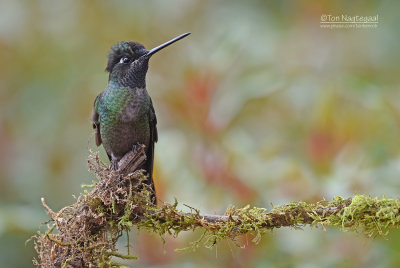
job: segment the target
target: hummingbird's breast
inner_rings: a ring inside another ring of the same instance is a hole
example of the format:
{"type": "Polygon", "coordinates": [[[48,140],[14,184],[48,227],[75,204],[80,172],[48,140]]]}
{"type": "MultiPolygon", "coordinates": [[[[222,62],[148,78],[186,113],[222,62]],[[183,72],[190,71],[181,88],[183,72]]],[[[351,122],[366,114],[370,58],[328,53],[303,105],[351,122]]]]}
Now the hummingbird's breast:
{"type": "Polygon", "coordinates": [[[120,158],[132,149],[133,146],[138,143],[149,146],[150,140],[150,132],[149,117],[151,106],[151,100],[145,88],[137,88],[133,89],[128,87],[103,92],[103,102],[100,108],[100,132],[104,147],[108,154],[120,158]]]}

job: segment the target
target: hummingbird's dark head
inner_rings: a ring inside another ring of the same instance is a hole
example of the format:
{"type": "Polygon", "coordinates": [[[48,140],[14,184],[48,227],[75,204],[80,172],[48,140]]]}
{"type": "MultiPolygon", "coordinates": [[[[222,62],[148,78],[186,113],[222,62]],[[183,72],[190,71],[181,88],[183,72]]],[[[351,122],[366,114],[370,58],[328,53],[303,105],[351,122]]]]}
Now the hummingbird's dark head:
{"type": "MultiPolygon", "coordinates": [[[[123,78],[128,72],[133,62],[137,60],[148,52],[142,44],[132,41],[128,42],[126,41],[122,41],[112,46],[112,47],[108,54],[108,61],[106,71],[110,73],[110,80],[113,75],[118,80],[123,78]]],[[[147,71],[147,67],[144,71],[145,72],[147,71]]]]}
{"type": "Polygon", "coordinates": [[[129,42],[123,41],[113,46],[108,54],[108,63],[106,69],[110,74],[109,79],[117,82],[123,86],[138,87],[145,87],[145,79],[148,68],[149,58],[157,52],[183,38],[189,35],[191,33],[185,33],[171,40],[148,51],[144,46],[136,42],[131,41],[129,42]]]}

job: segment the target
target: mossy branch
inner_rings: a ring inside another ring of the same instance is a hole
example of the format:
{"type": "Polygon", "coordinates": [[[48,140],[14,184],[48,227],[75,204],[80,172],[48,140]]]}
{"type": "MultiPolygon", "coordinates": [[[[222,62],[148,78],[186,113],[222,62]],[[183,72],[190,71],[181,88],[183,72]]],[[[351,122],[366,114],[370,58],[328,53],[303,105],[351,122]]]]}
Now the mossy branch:
{"type": "Polygon", "coordinates": [[[76,203],[63,209],[56,213],[41,200],[51,219],[47,224],[47,232],[39,232],[34,238],[38,259],[34,259],[34,264],[43,267],[112,267],[119,266],[111,259],[115,257],[125,259],[135,259],[135,256],[122,254],[117,251],[116,244],[119,237],[133,226],[158,234],[161,238],[166,234],[178,235],[182,231],[203,229],[204,233],[198,240],[191,243],[188,249],[195,249],[201,245],[212,247],[222,239],[233,239],[247,233],[254,233],[253,242],[257,243],[264,233],[277,228],[286,227],[301,228],[306,225],[328,227],[337,227],[344,231],[357,231],[370,237],[386,235],[391,228],[398,228],[400,223],[400,200],[383,198],[379,199],[363,195],[358,195],[348,199],[337,197],[330,201],[323,200],[315,203],[295,202],[276,207],[271,210],[247,206],[242,208],[229,207],[223,215],[203,214],[191,206],[187,212],[177,209],[178,201],[173,204],[165,203],[155,206],[150,198],[150,189],[141,184],[146,178],[141,171],[135,171],[145,159],[144,146],[137,151],[127,154],[121,162],[119,172],[111,171],[99,159],[97,154],[91,154],[89,158],[89,169],[96,174],[98,180],[91,185],[91,192],[86,191],[77,198],[76,203]]]}

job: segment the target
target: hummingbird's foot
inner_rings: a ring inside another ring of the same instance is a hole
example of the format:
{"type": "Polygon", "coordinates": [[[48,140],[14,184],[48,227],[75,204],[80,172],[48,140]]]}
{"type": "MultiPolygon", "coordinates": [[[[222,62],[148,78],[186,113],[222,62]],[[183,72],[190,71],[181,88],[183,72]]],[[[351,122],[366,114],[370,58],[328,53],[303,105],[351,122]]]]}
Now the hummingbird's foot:
{"type": "Polygon", "coordinates": [[[139,143],[137,143],[133,145],[132,150],[135,154],[137,154],[141,148],[143,146],[139,143]]]}
{"type": "Polygon", "coordinates": [[[118,170],[118,161],[116,160],[112,160],[110,166],[110,170],[118,170]]]}
{"type": "Polygon", "coordinates": [[[117,158],[112,155],[111,154],[111,158],[110,169],[113,170],[118,170],[119,166],[118,167],[118,162],[119,162],[117,158]]]}

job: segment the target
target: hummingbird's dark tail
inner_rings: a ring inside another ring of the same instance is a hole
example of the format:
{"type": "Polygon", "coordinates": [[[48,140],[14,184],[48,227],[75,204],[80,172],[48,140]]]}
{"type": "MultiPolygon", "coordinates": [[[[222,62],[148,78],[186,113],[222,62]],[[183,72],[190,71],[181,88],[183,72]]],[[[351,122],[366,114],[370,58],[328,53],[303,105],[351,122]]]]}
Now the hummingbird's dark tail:
{"type": "Polygon", "coordinates": [[[155,186],[153,178],[153,172],[154,152],[154,144],[155,143],[151,142],[149,147],[146,153],[147,159],[145,163],[143,169],[145,169],[147,172],[147,179],[145,182],[146,184],[150,186],[150,192],[151,190],[150,198],[154,205],[157,205],[157,200],[155,186]]]}
{"type": "Polygon", "coordinates": [[[157,200],[154,182],[153,178],[153,174],[154,152],[154,148],[155,144],[158,140],[158,133],[156,125],[157,124],[157,120],[153,105],[151,100],[150,98],[151,108],[149,112],[150,135],[150,142],[146,152],[147,160],[145,166],[146,164],[146,169],[148,173],[148,182],[151,187],[152,190],[151,199],[153,202],[153,204],[157,205],[157,200]]]}

